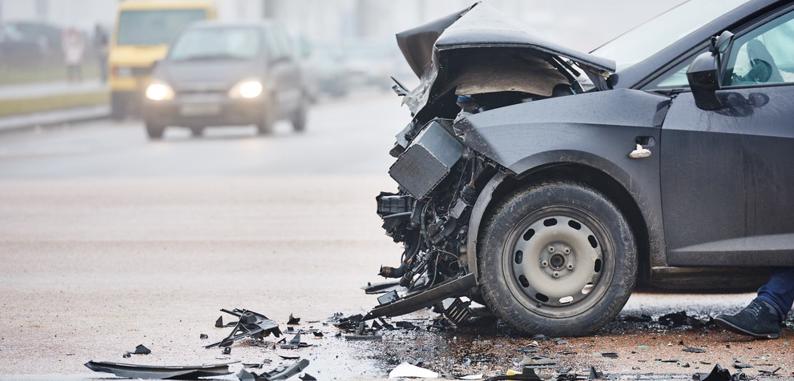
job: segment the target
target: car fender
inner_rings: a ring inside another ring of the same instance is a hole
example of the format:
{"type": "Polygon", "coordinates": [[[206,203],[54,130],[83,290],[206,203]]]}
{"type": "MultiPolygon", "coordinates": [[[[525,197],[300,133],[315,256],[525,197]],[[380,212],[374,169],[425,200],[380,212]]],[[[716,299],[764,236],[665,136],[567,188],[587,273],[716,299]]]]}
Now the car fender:
{"type": "Polygon", "coordinates": [[[629,194],[639,209],[648,231],[651,266],[666,266],[661,206],[659,168],[659,133],[669,102],[669,98],[634,90],[623,89],[557,98],[505,107],[460,118],[455,125],[456,130],[460,131],[466,146],[499,166],[501,170],[486,183],[473,207],[469,222],[467,247],[469,271],[477,273],[477,242],[481,223],[498,189],[509,179],[519,180],[551,166],[573,164],[586,166],[604,173],[622,186],[629,194]],[[648,158],[632,159],[628,154],[641,142],[652,152],[648,158]]]}

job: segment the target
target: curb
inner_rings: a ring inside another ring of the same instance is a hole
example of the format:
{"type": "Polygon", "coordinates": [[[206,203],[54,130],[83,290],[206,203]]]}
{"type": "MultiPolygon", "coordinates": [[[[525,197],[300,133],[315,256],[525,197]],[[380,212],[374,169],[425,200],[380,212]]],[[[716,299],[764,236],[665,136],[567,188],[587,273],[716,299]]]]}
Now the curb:
{"type": "Polygon", "coordinates": [[[42,127],[103,119],[110,117],[110,110],[109,106],[96,106],[37,113],[10,117],[0,118],[0,133],[42,127]]]}

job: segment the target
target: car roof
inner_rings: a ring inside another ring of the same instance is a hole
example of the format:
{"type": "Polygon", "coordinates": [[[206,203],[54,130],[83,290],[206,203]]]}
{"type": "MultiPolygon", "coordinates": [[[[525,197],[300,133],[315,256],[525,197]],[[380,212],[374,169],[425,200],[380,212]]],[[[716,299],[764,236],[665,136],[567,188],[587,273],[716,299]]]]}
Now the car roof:
{"type": "Polygon", "coordinates": [[[128,0],[120,3],[118,8],[122,11],[127,10],[148,10],[171,9],[214,9],[214,3],[209,0],[128,0]]]}
{"type": "Polygon", "coordinates": [[[618,82],[615,87],[622,88],[636,88],[645,85],[649,76],[659,69],[686,54],[692,49],[708,41],[711,37],[720,33],[725,30],[738,27],[768,11],[775,8],[779,5],[790,3],[786,0],[751,0],[722,15],[642,61],[618,72],[618,82]]]}

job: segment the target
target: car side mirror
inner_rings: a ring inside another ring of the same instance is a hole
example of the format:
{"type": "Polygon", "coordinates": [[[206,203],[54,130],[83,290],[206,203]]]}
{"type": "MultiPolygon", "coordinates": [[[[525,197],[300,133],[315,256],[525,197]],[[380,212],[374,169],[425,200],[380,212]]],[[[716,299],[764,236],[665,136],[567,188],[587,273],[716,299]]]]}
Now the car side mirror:
{"type": "Polygon", "coordinates": [[[722,59],[729,53],[733,40],[734,35],[729,31],[725,31],[717,37],[712,37],[709,51],[701,54],[696,57],[690,65],[687,71],[687,78],[697,107],[704,110],[715,110],[724,107],[717,96],[716,91],[720,89],[722,74],[722,59]]]}

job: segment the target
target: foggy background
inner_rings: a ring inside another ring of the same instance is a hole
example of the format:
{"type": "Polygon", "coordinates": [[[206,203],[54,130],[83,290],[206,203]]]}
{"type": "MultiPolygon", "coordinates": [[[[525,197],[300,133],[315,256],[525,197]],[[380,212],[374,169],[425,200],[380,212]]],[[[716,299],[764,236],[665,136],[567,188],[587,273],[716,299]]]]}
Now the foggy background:
{"type": "MultiPolygon", "coordinates": [[[[472,4],[472,0],[294,0],[218,0],[216,4],[220,19],[230,21],[247,21],[268,18],[279,19],[294,36],[302,36],[316,43],[361,39],[374,39],[391,42],[395,33],[427,21],[456,11],[472,4]]],[[[680,0],[656,1],[615,0],[592,1],[570,0],[484,0],[521,21],[539,36],[581,50],[590,50],[609,39],[683,1],[680,0]]],[[[117,5],[121,1],[107,0],[0,0],[0,23],[10,21],[36,21],[50,23],[60,27],[75,27],[88,31],[97,23],[112,29],[117,5]]]]}

